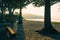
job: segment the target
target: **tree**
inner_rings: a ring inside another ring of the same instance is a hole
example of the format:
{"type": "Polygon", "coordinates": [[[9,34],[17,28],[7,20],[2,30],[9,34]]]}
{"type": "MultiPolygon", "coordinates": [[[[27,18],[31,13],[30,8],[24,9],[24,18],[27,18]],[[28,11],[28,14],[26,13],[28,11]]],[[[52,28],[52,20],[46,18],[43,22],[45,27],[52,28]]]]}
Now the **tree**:
{"type": "Polygon", "coordinates": [[[31,2],[28,1],[30,0],[20,0],[18,3],[20,4],[19,8],[20,7],[19,19],[19,24],[22,24],[22,18],[23,20],[22,13],[22,8],[31,3],[31,2]]]}
{"type": "Polygon", "coordinates": [[[44,20],[44,24],[45,28],[41,30],[41,33],[47,34],[52,33],[57,33],[57,32],[53,27],[51,23],[51,13],[49,12],[51,12],[50,8],[51,10],[50,5],[50,0],[45,0],[45,14],[44,18],[45,16],[44,20]]]}
{"type": "MultiPolygon", "coordinates": [[[[2,0],[1,5],[1,9],[2,13],[1,16],[2,14],[1,19],[3,19],[3,15],[5,12],[6,8],[9,8],[8,5],[11,1],[10,2],[7,0],[2,0]]],[[[9,12],[10,14],[12,13],[10,12],[9,12]]],[[[10,8],[11,8],[11,7],[10,6],[10,8]]]]}
{"type": "Polygon", "coordinates": [[[29,0],[17,0],[19,1],[15,0],[5,0],[3,1],[5,5],[6,4],[7,9],[8,7],[9,13],[11,19],[13,12],[10,11],[13,9],[19,8],[18,9],[20,8],[19,19],[19,23],[22,23],[22,8],[28,5],[30,2],[27,1],[29,0]]]}
{"type": "Polygon", "coordinates": [[[0,4],[1,8],[1,12],[2,10],[1,15],[1,21],[2,23],[3,15],[3,0],[0,0],[1,2],[0,1],[1,5],[0,4]]]}
{"type": "Polygon", "coordinates": [[[55,0],[33,0],[33,4],[38,7],[45,5],[45,9],[44,22],[44,28],[40,31],[35,31],[43,34],[56,33],[58,32],[53,28],[53,27],[51,23],[51,15],[50,10],[51,12],[50,7],[50,5],[52,5],[58,2],[55,0]]]}

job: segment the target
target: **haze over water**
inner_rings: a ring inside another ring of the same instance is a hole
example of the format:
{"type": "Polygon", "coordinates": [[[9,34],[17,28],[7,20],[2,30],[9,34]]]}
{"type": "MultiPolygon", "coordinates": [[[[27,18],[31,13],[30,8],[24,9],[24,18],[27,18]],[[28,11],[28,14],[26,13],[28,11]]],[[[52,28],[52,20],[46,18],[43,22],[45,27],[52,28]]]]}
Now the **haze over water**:
{"type": "MultiPolygon", "coordinates": [[[[37,16],[35,17],[40,16],[44,17],[44,11],[45,7],[44,6],[40,7],[35,7],[31,4],[27,5],[29,6],[25,6],[28,8],[24,8],[22,9],[23,15],[28,14],[33,14],[33,16],[35,15],[37,16]]],[[[54,22],[60,22],[60,3],[59,2],[51,6],[51,21],[54,22]]],[[[25,20],[36,21],[44,21],[44,18],[40,19],[32,18],[34,19],[27,19],[25,20]]],[[[15,10],[15,11],[19,11],[17,10],[19,9],[15,10]]],[[[23,17],[25,18],[24,15],[23,17]]]]}

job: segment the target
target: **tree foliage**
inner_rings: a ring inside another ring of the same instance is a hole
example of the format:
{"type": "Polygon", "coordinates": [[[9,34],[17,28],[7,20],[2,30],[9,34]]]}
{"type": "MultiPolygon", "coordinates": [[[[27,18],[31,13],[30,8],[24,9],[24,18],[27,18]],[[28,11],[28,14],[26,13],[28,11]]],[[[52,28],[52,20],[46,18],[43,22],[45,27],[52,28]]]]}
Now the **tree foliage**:
{"type": "MultiPolygon", "coordinates": [[[[30,1],[34,4],[33,5],[38,7],[46,5],[45,4],[45,0],[32,0],[30,1]]],[[[52,5],[58,2],[57,0],[50,0],[50,5],[52,5]]]]}

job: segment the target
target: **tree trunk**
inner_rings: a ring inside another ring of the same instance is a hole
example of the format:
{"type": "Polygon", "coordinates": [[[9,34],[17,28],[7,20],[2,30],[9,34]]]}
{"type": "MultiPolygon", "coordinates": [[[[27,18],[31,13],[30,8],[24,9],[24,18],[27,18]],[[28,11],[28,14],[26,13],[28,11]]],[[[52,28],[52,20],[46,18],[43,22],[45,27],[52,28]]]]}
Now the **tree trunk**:
{"type": "Polygon", "coordinates": [[[50,11],[51,13],[50,8],[51,10],[50,5],[50,0],[45,0],[45,13],[44,18],[45,16],[44,21],[44,28],[40,31],[39,30],[35,32],[39,32],[41,34],[47,35],[52,34],[59,33],[55,30],[57,29],[54,29],[51,23],[51,15],[50,11]]]}
{"type": "Polygon", "coordinates": [[[14,23],[15,18],[14,20],[14,15],[13,14],[15,9],[14,8],[12,12],[11,13],[11,17],[12,15],[11,20],[12,21],[14,21],[11,23],[14,23]]]}
{"type": "MultiPolygon", "coordinates": [[[[20,8],[19,19],[19,24],[22,24],[22,2],[20,2],[20,8]]],[[[21,1],[22,1],[23,0],[21,0],[21,1]]]]}
{"type": "Polygon", "coordinates": [[[12,17],[15,9],[14,7],[12,12],[11,10],[12,15],[12,17]]]}
{"type": "Polygon", "coordinates": [[[2,10],[1,17],[1,22],[4,22],[2,21],[3,19],[3,3],[2,1],[1,12],[2,10]]]}
{"type": "Polygon", "coordinates": [[[44,20],[44,24],[45,28],[51,28],[52,27],[51,22],[51,15],[50,11],[51,13],[50,8],[50,0],[45,0],[45,13],[44,18],[45,16],[44,20]]]}
{"type": "Polygon", "coordinates": [[[9,15],[11,18],[12,15],[11,8],[9,6],[9,15]]]}
{"type": "Polygon", "coordinates": [[[19,19],[19,24],[22,24],[22,9],[20,7],[19,19]]]}
{"type": "Polygon", "coordinates": [[[8,18],[9,22],[13,23],[12,22],[12,15],[13,15],[11,11],[12,8],[10,7],[8,8],[9,12],[9,20],[8,18]]]}
{"type": "Polygon", "coordinates": [[[51,23],[51,15],[50,11],[51,13],[50,1],[51,0],[45,0],[45,13],[44,18],[45,16],[44,21],[44,28],[42,29],[42,33],[46,34],[57,33],[56,29],[54,29],[51,23]]]}

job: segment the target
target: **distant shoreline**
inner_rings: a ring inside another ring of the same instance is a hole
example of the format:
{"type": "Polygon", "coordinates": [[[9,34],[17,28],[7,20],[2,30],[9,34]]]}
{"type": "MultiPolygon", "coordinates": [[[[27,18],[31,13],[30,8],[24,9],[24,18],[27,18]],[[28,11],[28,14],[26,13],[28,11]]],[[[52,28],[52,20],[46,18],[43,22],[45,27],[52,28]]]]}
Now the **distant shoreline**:
{"type": "MultiPolygon", "coordinates": [[[[44,22],[44,19],[26,19],[24,20],[33,21],[39,21],[44,22]]],[[[50,21],[53,22],[59,22],[60,24],[60,21],[54,20],[50,21]]]]}

